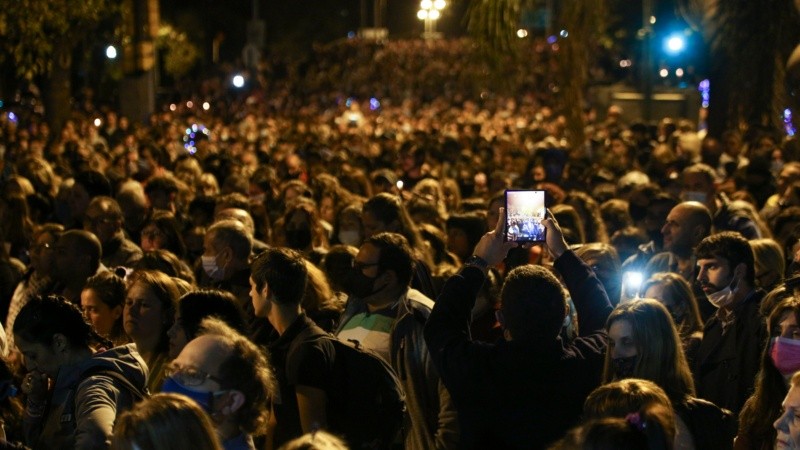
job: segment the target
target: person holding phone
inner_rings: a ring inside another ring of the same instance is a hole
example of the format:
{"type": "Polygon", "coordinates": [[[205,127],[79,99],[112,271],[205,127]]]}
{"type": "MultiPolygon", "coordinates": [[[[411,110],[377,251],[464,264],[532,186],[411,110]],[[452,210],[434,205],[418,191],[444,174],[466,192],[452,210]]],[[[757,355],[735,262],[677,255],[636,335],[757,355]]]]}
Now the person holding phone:
{"type": "Polygon", "coordinates": [[[559,438],[579,421],[585,397],[600,384],[607,337],[603,327],[612,307],[602,285],[591,269],[568,248],[560,228],[550,213],[541,221],[546,230],[545,245],[555,259],[555,267],[562,276],[574,302],[579,320],[579,337],[569,344],[562,342],[559,334],[567,316],[566,298],[561,283],[549,270],[541,266],[525,265],[516,268],[509,273],[503,286],[498,317],[503,329],[503,339],[495,344],[473,341],[468,330],[470,314],[489,267],[502,261],[510,249],[520,245],[505,239],[506,213],[502,207],[497,226],[483,237],[462,269],[446,282],[425,327],[424,333],[431,357],[458,410],[462,448],[542,448],[559,438]]]}

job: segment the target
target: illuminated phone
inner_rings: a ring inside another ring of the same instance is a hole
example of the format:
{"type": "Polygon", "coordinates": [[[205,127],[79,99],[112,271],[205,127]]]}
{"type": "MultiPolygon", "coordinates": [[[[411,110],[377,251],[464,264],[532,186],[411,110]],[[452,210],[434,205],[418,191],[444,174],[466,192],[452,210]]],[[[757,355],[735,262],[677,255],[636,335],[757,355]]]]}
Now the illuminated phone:
{"type": "Polygon", "coordinates": [[[541,222],[545,217],[546,210],[545,199],[545,190],[505,190],[505,205],[506,219],[504,237],[505,241],[524,243],[539,243],[545,241],[546,229],[541,222]]]}

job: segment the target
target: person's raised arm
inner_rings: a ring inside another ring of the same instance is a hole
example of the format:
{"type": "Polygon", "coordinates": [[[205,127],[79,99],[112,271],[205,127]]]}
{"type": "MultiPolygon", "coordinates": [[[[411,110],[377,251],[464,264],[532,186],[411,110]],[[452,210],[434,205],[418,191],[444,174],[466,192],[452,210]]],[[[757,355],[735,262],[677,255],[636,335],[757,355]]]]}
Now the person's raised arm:
{"type": "Polygon", "coordinates": [[[555,259],[554,266],[561,275],[569,291],[578,315],[579,335],[585,336],[603,328],[608,316],[613,309],[603,286],[590,267],[569,249],[561,231],[560,227],[550,211],[548,209],[547,216],[542,222],[546,229],[546,244],[555,259]]]}

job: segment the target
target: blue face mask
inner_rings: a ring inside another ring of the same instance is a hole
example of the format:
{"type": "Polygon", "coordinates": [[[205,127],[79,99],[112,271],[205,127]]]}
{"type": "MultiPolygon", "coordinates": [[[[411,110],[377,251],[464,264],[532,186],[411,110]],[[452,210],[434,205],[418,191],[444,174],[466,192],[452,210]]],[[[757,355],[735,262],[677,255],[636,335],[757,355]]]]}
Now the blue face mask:
{"type": "Polygon", "coordinates": [[[214,392],[207,392],[201,391],[187,387],[178,382],[173,378],[171,377],[166,379],[162,387],[161,392],[168,393],[174,393],[186,396],[192,399],[202,408],[208,413],[212,413],[212,403],[214,396],[214,392]]]}

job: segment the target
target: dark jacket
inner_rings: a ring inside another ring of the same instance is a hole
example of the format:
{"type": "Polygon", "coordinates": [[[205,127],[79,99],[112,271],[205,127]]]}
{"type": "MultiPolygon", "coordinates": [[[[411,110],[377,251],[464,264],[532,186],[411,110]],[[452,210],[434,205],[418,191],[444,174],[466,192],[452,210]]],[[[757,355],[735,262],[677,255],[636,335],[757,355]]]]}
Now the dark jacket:
{"type": "Polygon", "coordinates": [[[712,403],[698,398],[690,397],[683,402],[673,404],[675,411],[691,432],[696,449],[707,449],[724,450],[732,448],[733,438],[735,434],[736,422],[735,418],[730,411],[720,408],[712,403]]]}
{"type": "Polygon", "coordinates": [[[759,305],[764,294],[761,290],[753,292],[738,305],[734,307],[735,320],[726,333],[722,335],[722,326],[716,315],[711,317],[705,325],[702,340],[696,356],[693,370],[698,397],[708,400],[723,408],[728,409],[737,415],[748,398],[753,392],[756,375],[759,369],[760,356],[766,339],[766,330],[763,318],[759,313],[759,305]]]}
{"type": "Polygon", "coordinates": [[[137,351],[134,344],[129,344],[98,353],[80,363],[60,368],[47,408],[45,416],[37,418],[25,415],[25,431],[27,443],[35,449],[100,449],[109,448],[114,424],[120,413],[132,407],[134,400],[133,394],[117,380],[113,379],[109,375],[95,374],[81,380],[81,375],[96,367],[112,370],[123,375],[127,380],[141,391],[145,391],[145,381],[148,373],[147,367],[137,351]],[[72,416],[67,412],[73,410],[72,416]]]}
{"type": "Polygon", "coordinates": [[[530,344],[512,340],[489,344],[471,340],[468,327],[471,310],[484,277],[479,269],[468,266],[446,283],[425,328],[425,337],[436,365],[456,405],[461,430],[460,447],[471,449],[521,449],[542,448],[557,439],[578,422],[585,398],[600,384],[607,339],[603,326],[612,308],[602,285],[588,266],[569,250],[556,260],[555,266],[564,278],[578,313],[581,335],[568,345],[559,338],[530,344]]]}
{"type": "MultiPolygon", "coordinates": [[[[431,300],[415,289],[409,289],[399,303],[397,318],[390,332],[391,365],[400,379],[406,394],[406,403],[411,422],[411,429],[406,435],[405,446],[406,450],[420,450],[454,448],[458,435],[456,412],[452,404],[450,396],[440,379],[423,336],[423,328],[433,305],[431,300]]],[[[339,322],[338,334],[341,330],[354,315],[367,308],[362,300],[351,297],[339,322]]]]}

